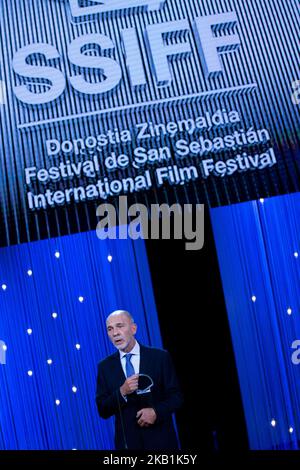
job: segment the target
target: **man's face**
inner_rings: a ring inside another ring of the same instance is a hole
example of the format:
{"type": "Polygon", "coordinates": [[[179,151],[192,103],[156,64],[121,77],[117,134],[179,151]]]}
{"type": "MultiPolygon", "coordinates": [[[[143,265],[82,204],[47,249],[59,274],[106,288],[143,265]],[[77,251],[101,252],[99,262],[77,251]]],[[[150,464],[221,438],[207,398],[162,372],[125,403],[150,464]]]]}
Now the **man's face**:
{"type": "Polygon", "coordinates": [[[107,332],[110,339],[115,347],[119,350],[127,352],[131,350],[135,343],[134,335],[135,335],[137,328],[136,324],[131,321],[125,314],[120,314],[116,315],[109,317],[106,324],[107,328],[107,332]]]}

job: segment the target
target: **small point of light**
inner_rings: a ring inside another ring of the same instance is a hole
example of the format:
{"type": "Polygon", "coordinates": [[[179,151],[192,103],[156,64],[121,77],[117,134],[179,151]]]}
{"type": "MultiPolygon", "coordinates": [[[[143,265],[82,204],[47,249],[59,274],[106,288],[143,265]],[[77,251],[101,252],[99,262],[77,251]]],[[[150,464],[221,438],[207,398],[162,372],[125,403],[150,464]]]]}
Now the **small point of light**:
{"type": "Polygon", "coordinates": [[[55,403],[58,407],[60,404],[60,400],[56,399],[58,400],[55,400],[55,403]]]}
{"type": "Polygon", "coordinates": [[[265,200],[264,198],[260,198],[259,200],[261,204],[263,204],[265,200]]]}
{"type": "Polygon", "coordinates": [[[51,365],[53,363],[52,359],[48,359],[47,362],[48,365],[51,365]]]}
{"type": "Polygon", "coordinates": [[[111,255],[107,255],[109,256],[107,258],[109,262],[112,262],[112,258],[113,259],[111,255]]]}
{"type": "Polygon", "coordinates": [[[33,331],[32,330],[30,327],[28,330],[27,328],[27,334],[30,335],[31,335],[33,331]]]}
{"type": "Polygon", "coordinates": [[[290,427],[289,429],[289,433],[293,433],[294,431],[293,427],[290,427]]]}
{"type": "Polygon", "coordinates": [[[78,387],[74,386],[72,388],[73,393],[76,393],[77,392],[77,388],[78,387]]]}
{"type": "Polygon", "coordinates": [[[83,296],[79,296],[78,298],[79,302],[83,303],[82,302],[84,301],[84,297],[83,296]]]}
{"type": "Polygon", "coordinates": [[[72,450],[78,450],[76,448],[72,448],[72,450]]]}
{"type": "Polygon", "coordinates": [[[33,375],[33,371],[32,370],[28,370],[27,374],[28,372],[28,376],[32,376],[33,375]]]}
{"type": "Polygon", "coordinates": [[[27,272],[28,276],[32,276],[33,273],[31,269],[30,268],[27,272]]]}
{"type": "Polygon", "coordinates": [[[58,315],[55,311],[54,313],[53,311],[52,316],[54,319],[57,318],[58,315]]]}
{"type": "Polygon", "coordinates": [[[299,253],[298,252],[294,252],[294,257],[297,258],[299,257],[299,253]]]}
{"type": "Polygon", "coordinates": [[[5,344],[3,344],[2,347],[3,350],[6,351],[7,351],[7,345],[5,344]]]}
{"type": "Polygon", "coordinates": [[[256,296],[253,295],[251,299],[253,301],[251,302],[256,302],[256,296]]]}
{"type": "Polygon", "coordinates": [[[2,290],[6,291],[5,290],[7,289],[7,285],[6,284],[2,284],[1,288],[2,286],[2,290]]]}
{"type": "Polygon", "coordinates": [[[61,252],[57,251],[55,252],[55,256],[57,259],[60,258],[60,253],[61,252]]]}
{"type": "Polygon", "coordinates": [[[78,342],[75,346],[76,349],[79,350],[80,350],[81,346],[78,342]]]}
{"type": "Polygon", "coordinates": [[[290,308],[287,309],[287,314],[290,315],[292,314],[292,309],[290,308]]]}
{"type": "Polygon", "coordinates": [[[276,420],[274,419],[272,419],[271,424],[272,427],[275,427],[276,425],[276,420]]]}

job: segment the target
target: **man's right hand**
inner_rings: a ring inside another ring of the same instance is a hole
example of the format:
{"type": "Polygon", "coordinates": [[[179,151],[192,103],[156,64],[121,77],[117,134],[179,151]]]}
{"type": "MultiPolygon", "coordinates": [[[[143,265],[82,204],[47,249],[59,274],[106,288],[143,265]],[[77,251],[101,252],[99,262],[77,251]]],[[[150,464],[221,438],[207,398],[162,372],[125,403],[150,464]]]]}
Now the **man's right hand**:
{"type": "Polygon", "coordinates": [[[124,396],[128,395],[134,392],[138,389],[138,380],[139,376],[138,373],[127,378],[123,384],[120,388],[120,393],[124,396]]]}

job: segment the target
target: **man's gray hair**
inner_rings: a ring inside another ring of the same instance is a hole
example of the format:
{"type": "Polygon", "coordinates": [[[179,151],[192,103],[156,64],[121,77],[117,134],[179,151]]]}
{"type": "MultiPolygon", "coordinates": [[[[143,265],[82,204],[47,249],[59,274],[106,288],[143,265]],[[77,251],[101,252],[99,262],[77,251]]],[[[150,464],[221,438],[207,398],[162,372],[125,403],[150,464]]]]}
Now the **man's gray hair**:
{"type": "Polygon", "coordinates": [[[132,323],[134,323],[134,319],[133,317],[128,311],[124,310],[116,310],[109,314],[107,318],[106,319],[106,323],[110,317],[122,314],[127,316],[132,323]]]}

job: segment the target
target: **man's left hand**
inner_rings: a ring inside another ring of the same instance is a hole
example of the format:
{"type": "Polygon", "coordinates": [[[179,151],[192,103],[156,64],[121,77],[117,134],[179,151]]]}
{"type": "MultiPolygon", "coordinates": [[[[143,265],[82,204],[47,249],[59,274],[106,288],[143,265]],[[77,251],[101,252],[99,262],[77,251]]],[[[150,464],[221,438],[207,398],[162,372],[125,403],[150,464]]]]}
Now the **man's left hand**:
{"type": "Polygon", "coordinates": [[[147,427],[155,423],[157,416],[155,410],[152,408],[144,408],[140,410],[139,410],[136,416],[138,419],[137,423],[142,427],[147,427]]]}

